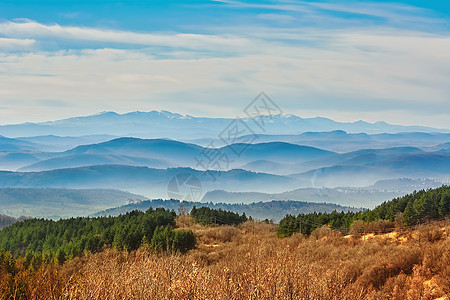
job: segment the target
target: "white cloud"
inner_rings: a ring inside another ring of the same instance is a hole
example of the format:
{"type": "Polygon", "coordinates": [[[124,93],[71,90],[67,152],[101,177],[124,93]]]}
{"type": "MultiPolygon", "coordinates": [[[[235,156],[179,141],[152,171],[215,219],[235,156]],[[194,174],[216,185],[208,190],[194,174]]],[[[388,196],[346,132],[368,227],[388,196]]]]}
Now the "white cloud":
{"type": "Polygon", "coordinates": [[[0,36],[0,50],[9,50],[7,51],[16,50],[27,50],[32,48],[35,44],[35,40],[33,39],[25,39],[5,38],[1,38],[0,36]]]}

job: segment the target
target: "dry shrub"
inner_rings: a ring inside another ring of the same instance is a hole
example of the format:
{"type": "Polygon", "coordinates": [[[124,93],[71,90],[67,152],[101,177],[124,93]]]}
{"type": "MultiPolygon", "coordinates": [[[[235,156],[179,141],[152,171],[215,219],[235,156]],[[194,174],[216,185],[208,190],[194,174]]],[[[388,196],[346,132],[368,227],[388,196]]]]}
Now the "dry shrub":
{"type": "Polygon", "coordinates": [[[179,228],[187,228],[191,227],[191,225],[195,223],[193,221],[189,214],[181,214],[177,216],[176,221],[176,226],[179,228]]]}
{"type": "Polygon", "coordinates": [[[305,241],[307,239],[306,236],[300,233],[296,233],[291,236],[287,238],[284,239],[284,242],[291,247],[296,248],[294,247],[299,247],[301,243],[305,241]]]}
{"type": "Polygon", "coordinates": [[[374,222],[369,223],[369,230],[371,229],[376,232],[381,233],[385,233],[390,232],[394,230],[396,226],[395,222],[393,222],[386,220],[381,219],[374,222]]]}
{"type": "Polygon", "coordinates": [[[310,237],[316,239],[326,239],[331,237],[335,237],[337,235],[337,231],[332,230],[328,225],[323,225],[323,226],[318,228],[311,232],[311,233],[310,237]]]}
{"type": "Polygon", "coordinates": [[[445,226],[443,228],[445,238],[446,237],[450,237],[450,226],[445,226]]]}
{"type": "Polygon", "coordinates": [[[432,243],[438,241],[442,239],[444,235],[442,230],[439,228],[427,226],[423,227],[418,230],[419,238],[420,241],[424,241],[424,240],[432,243]]]}
{"type": "Polygon", "coordinates": [[[372,285],[375,289],[379,289],[388,279],[401,273],[407,274],[411,274],[415,265],[421,262],[421,254],[419,248],[400,248],[396,247],[387,252],[365,270],[359,279],[360,284],[367,286],[372,285]]]}
{"type": "Polygon", "coordinates": [[[234,238],[240,234],[240,230],[233,226],[218,226],[216,227],[209,227],[202,230],[197,231],[199,239],[200,240],[205,243],[222,243],[231,242],[234,238]]]}
{"type": "Polygon", "coordinates": [[[359,236],[365,233],[366,229],[365,222],[360,220],[357,220],[352,223],[350,230],[350,234],[352,235],[359,236]]]}
{"type": "Polygon", "coordinates": [[[350,234],[355,235],[362,235],[368,233],[374,233],[379,234],[386,233],[390,232],[394,230],[396,226],[396,223],[394,222],[389,221],[381,219],[373,222],[366,222],[359,220],[355,221],[352,225],[350,230],[350,234]]]}

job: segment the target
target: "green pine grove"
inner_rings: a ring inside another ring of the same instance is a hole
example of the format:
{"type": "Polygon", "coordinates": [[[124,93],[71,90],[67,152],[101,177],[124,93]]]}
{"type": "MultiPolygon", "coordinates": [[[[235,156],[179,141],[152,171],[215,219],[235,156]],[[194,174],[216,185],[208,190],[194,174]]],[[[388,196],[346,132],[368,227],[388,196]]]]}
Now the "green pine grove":
{"type": "Polygon", "coordinates": [[[359,212],[340,212],[300,214],[296,217],[291,215],[286,215],[280,222],[277,232],[280,237],[287,237],[298,232],[308,235],[317,228],[327,225],[334,229],[344,232],[349,232],[352,226],[370,223],[377,223],[378,227],[394,226],[392,222],[399,222],[406,226],[409,226],[428,221],[444,218],[450,215],[450,186],[443,186],[439,188],[416,191],[410,194],[383,203],[372,210],[367,210],[359,212]]]}
{"type": "Polygon", "coordinates": [[[152,249],[159,252],[164,251],[175,253],[183,253],[195,247],[196,241],[193,232],[189,230],[174,230],[176,213],[162,208],[155,209],[150,208],[146,212],[134,211],[115,217],[100,217],[94,218],[80,217],[56,221],[41,219],[29,219],[9,226],[0,231],[0,249],[10,252],[15,257],[24,257],[26,266],[38,267],[42,263],[62,263],[67,260],[81,255],[86,252],[95,253],[106,247],[113,247],[119,250],[134,251],[146,243],[152,249]]]}

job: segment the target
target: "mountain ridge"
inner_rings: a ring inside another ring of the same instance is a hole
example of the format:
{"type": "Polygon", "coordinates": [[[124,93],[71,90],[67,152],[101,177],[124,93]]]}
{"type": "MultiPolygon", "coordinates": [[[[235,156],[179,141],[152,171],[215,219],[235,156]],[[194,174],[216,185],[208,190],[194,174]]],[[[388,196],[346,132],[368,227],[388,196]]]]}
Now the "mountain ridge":
{"type": "MultiPolygon", "coordinates": [[[[39,135],[59,135],[74,136],[94,134],[108,134],[118,136],[130,136],[150,138],[192,138],[215,137],[225,130],[230,123],[234,122],[236,118],[197,117],[164,111],[152,111],[146,112],[137,111],[120,114],[115,112],[105,112],[87,116],[75,117],[52,121],[33,123],[29,122],[25,123],[5,125],[0,126],[0,135],[6,135],[12,137],[39,135]]],[[[289,134],[298,134],[309,131],[320,131],[343,130],[353,133],[392,133],[417,131],[436,132],[450,132],[450,129],[440,129],[423,126],[411,126],[395,125],[380,121],[373,123],[363,121],[349,122],[338,122],[324,117],[304,118],[291,114],[275,115],[250,118],[244,117],[240,119],[249,126],[254,133],[289,134]],[[255,124],[261,119],[264,129],[255,124]]]]}

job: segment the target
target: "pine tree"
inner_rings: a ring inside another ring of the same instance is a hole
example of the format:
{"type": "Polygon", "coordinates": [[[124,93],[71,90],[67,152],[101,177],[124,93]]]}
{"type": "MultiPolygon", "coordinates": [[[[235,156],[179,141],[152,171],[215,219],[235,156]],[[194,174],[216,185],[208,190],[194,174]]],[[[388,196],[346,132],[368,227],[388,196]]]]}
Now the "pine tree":
{"type": "Polygon", "coordinates": [[[417,216],[417,215],[414,209],[413,202],[409,201],[403,213],[403,220],[406,225],[410,225],[414,223],[417,216]]]}
{"type": "Polygon", "coordinates": [[[448,191],[442,195],[440,200],[439,203],[438,211],[440,217],[444,217],[450,214],[450,192],[448,191]]]}

